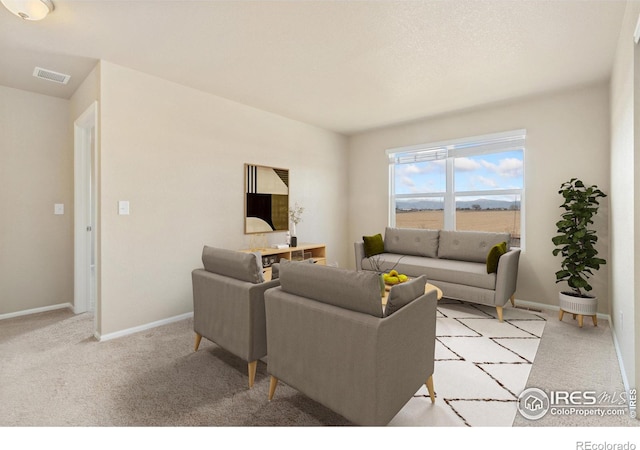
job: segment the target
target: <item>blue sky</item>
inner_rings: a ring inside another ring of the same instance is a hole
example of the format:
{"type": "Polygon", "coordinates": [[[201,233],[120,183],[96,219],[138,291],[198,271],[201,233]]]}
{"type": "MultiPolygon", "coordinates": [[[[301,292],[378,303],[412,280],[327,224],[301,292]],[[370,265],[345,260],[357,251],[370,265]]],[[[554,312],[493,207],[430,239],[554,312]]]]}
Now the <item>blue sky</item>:
{"type": "MultiPolygon", "coordinates": [[[[523,189],[523,150],[516,151],[468,157],[455,158],[455,188],[456,192],[467,191],[478,191],[500,189],[523,189]]],[[[397,165],[395,171],[395,194],[433,193],[446,191],[445,160],[434,161],[397,165]]]]}

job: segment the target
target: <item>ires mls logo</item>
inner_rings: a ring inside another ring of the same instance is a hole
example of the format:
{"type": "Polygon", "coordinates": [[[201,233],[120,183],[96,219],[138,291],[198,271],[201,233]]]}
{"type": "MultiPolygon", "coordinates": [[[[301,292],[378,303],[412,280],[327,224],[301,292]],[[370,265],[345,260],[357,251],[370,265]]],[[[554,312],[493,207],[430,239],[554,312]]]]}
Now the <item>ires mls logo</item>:
{"type": "Polygon", "coordinates": [[[597,393],[594,391],[575,391],[571,392],[563,391],[550,391],[550,396],[549,394],[551,404],[555,406],[583,406],[596,405],[598,401],[597,393]]]}
{"type": "Polygon", "coordinates": [[[532,420],[536,420],[541,418],[546,415],[550,407],[550,401],[548,395],[540,389],[536,388],[528,388],[521,393],[518,399],[517,408],[521,415],[527,419],[532,420]]]}
{"type": "Polygon", "coordinates": [[[625,415],[628,409],[630,417],[634,418],[636,414],[636,390],[632,389],[626,392],[612,394],[605,392],[599,394],[595,391],[551,391],[547,393],[537,388],[528,388],[523,391],[518,398],[517,408],[521,415],[530,420],[537,420],[549,413],[557,415],[600,416],[625,415]]]}

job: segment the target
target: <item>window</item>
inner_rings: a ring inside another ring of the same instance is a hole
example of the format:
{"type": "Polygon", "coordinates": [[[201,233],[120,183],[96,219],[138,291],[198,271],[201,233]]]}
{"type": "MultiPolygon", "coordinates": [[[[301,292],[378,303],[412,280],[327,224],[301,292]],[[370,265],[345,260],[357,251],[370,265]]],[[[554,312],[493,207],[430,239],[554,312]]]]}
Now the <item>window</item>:
{"type": "Polygon", "coordinates": [[[522,211],[524,191],[524,167],[525,129],[502,133],[457,140],[388,150],[390,169],[390,207],[389,224],[394,227],[501,232],[509,232],[511,236],[511,246],[521,247],[523,242],[522,223],[522,211]]]}

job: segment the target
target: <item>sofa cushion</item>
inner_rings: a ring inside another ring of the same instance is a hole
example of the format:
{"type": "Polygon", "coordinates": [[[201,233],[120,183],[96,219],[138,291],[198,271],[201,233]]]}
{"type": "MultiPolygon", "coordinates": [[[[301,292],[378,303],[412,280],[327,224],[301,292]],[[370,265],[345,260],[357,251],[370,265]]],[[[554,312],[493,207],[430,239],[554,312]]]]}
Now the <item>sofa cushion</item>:
{"type": "MultiPolygon", "coordinates": [[[[391,253],[382,253],[371,258],[364,258],[362,261],[361,266],[363,270],[370,270],[378,273],[389,272],[393,269],[397,269],[399,262],[408,257],[408,255],[404,255],[391,253]]],[[[419,259],[423,257],[415,257],[419,259]]]]}
{"type": "Polygon", "coordinates": [[[364,248],[364,253],[367,258],[384,252],[384,242],[381,234],[379,233],[372,236],[363,236],[364,248]]]}
{"type": "Polygon", "coordinates": [[[495,245],[501,242],[510,242],[510,233],[498,233],[467,231],[453,231],[441,230],[439,238],[438,257],[440,258],[481,263],[485,263],[490,249],[495,245]]]}
{"type": "Polygon", "coordinates": [[[258,253],[248,253],[204,246],[202,256],[202,261],[206,271],[249,282],[256,284],[264,281],[261,255],[258,253]]]}
{"type": "Polygon", "coordinates": [[[488,274],[497,272],[498,264],[500,257],[507,252],[507,242],[502,242],[491,247],[486,259],[486,268],[488,274]]]}
{"type": "MultiPolygon", "coordinates": [[[[376,257],[379,258],[381,266],[387,269],[394,266],[397,271],[412,277],[417,277],[421,275],[427,275],[428,281],[438,286],[437,281],[443,281],[451,283],[486,289],[493,290],[496,285],[496,273],[486,274],[486,262],[479,263],[466,261],[461,261],[433,258],[427,258],[409,255],[400,255],[384,253],[376,257]],[[399,262],[398,259],[403,256],[399,262]]],[[[370,265],[366,259],[362,263],[363,270],[370,270],[370,265]]]]}
{"type": "Polygon", "coordinates": [[[385,230],[384,245],[384,251],[388,253],[423,256],[434,258],[438,257],[439,230],[402,228],[394,228],[388,227],[385,230]]]}
{"type": "Polygon", "coordinates": [[[287,261],[280,261],[280,285],[282,290],[289,293],[358,312],[369,314],[376,317],[382,317],[382,312],[379,275],[369,271],[357,271],[315,264],[299,264],[287,261]]]}
{"type": "Polygon", "coordinates": [[[386,318],[404,306],[408,304],[425,293],[425,287],[427,280],[426,276],[423,275],[419,277],[395,286],[391,287],[387,300],[384,313],[386,318]]]}

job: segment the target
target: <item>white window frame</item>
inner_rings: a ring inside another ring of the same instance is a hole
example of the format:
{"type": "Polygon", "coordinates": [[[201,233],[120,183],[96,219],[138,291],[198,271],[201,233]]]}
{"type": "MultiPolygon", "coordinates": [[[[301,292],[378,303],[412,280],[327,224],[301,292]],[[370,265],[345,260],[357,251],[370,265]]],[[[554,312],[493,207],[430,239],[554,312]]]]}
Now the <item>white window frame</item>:
{"type": "Polygon", "coordinates": [[[389,201],[388,222],[390,227],[396,227],[396,198],[444,198],[444,230],[456,230],[456,197],[511,195],[520,195],[520,248],[524,249],[525,237],[525,200],[526,179],[523,171],[523,189],[501,189],[455,192],[455,171],[454,162],[455,158],[507,152],[517,150],[522,150],[524,163],[526,148],[526,128],[511,131],[425,144],[394,148],[386,150],[389,163],[389,201]],[[431,193],[395,194],[395,171],[396,165],[403,161],[407,162],[412,161],[419,162],[446,159],[446,188],[445,192],[431,193]]]}

